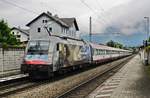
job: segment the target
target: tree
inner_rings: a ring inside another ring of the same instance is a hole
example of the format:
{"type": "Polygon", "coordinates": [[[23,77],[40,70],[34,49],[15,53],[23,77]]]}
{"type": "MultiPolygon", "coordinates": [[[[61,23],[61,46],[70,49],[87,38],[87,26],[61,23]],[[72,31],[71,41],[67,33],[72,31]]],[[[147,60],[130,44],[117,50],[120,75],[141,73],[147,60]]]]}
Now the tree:
{"type": "Polygon", "coordinates": [[[15,45],[19,44],[19,42],[14,35],[10,33],[11,31],[11,30],[8,26],[7,22],[3,21],[5,20],[0,20],[0,43],[7,45],[15,45]]]}
{"type": "Polygon", "coordinates": [[[111,47],[120,48],[122,49],[123,47],[123,45],[117,42],[115,42],[111,40],[107,42],[106,45],[111,47]]]}
{"type": "Polygon", "coordinates": [[[115,47],[115,45],[114,41],[111,40],[107,42],[106,45],[111,47],[115,47]]]}
{"type": "Polygon", "coordinates": [[[150,42],[150,36],[148,39],[148,42],[150,42]]]}

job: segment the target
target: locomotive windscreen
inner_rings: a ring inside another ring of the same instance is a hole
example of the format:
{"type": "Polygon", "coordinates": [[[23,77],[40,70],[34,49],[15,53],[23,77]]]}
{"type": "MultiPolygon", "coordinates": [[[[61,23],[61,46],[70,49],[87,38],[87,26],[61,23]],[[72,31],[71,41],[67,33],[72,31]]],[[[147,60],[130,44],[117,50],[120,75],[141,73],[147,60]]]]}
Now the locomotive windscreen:
{"type": "Polygon", "coordinates": [[[45,40],[38,40],[34,41],[29,41],[27,51],[27,53],[25,57],[25,60],[24,60],[26,64],[47,64],[51,62],[49,59],[48,54],[50,43],[50,41],[45,41],[47,40],[43,41],[45,40]]]}
{"type": "Polygon", "coordinates": [[[43,41],[40,40],[36,41],[30,41],[28,45],[28,48],[27,53],[28,53],[31,54],[29,53],[34,54],[47,54],[48,52],[50,42],[48,41],[43,41]]]}

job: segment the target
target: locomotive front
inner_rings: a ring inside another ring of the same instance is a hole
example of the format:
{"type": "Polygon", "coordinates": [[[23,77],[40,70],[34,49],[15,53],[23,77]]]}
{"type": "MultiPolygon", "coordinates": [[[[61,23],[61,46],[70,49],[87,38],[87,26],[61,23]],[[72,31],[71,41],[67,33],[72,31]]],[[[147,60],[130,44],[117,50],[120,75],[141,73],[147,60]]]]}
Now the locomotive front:
{"type": "Polygon", "coordinates": [[[27,46],[25,54],[22,65],[21,66],[21,72],[24,73],[29,73],[30,76],[36,76],[40,75],[38,73],[45,75],[46,73],[46,75],[50,73],[50,71],[51,73],[53,69],[52,62],[52,53],[53,49],[52,51],[53,48],[49,46],[51,46],[51,44],[49,40],[32,40],[34,41],[29,41],[27,46]]]}

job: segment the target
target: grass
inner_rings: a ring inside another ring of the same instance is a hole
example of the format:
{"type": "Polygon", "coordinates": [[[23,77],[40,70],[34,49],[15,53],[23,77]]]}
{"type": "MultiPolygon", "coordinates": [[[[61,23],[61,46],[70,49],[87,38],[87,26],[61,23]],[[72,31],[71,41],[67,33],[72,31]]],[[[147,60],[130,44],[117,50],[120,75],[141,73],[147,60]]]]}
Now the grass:
{"type": "Polygon", "coordinates": [[[150,65],[149,65],[145,67],[146,73],[150,79],[150,65]]]}

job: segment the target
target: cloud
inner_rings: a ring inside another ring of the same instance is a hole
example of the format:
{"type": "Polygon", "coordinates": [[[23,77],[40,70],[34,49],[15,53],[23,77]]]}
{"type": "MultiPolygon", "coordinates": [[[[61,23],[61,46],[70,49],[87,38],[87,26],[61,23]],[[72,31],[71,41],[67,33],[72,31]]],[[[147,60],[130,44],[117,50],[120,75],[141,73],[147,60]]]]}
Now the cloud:
{"type": "Polygon", "coordinates": [[[149,0],[132,0],[132,1],[126,4],[118,6],[109,11],[110,18],[111,16],[110,22],[107,26],[103,27],[106,29],[104,30],[102,31],[109,32],[107,29],[107,28],[114,27],[112,28],[117,28],[119,32],[126,35],[130,35],[136,33],[140,33],[138,32],[142,33],[145,32],[145,23],[144,16],[150,16],[149,10],[150,8],[149,4],[150,2],[149,0]]]}
{"type": "Polygon", "coordinates": [[[98,1],[100,0],[82,0],[91,7],[94,11],[95,12],[92,11],[79,0],[10,0],[1,0],[0,3],[0,18],[2,18],[6,19],[11,26],[20,26],[18,25],[24,26],[33,19],[41,13],[45,11],[49,11],[53,13],[54,14],[58,14],[59,17],[76,17],[81,31],[85,33],[85,32],[88,33],[89,31],[89,17],[92,16],[92,23],[93,33],[121,33],[127,35],[131,35],[135,33],[144,32],[145,32],[144,25],[145,27],[144,23],[145,21],[143,17],[146,16],[150,16],[149,10],[150,6],[149,7],[150,1],[148,0],[104,0],[98,1]],[[10,4],[4,1],[6,1],[11,2],[20,6],[27,9],[31,10],[32,11],[27,11],[10,4]],[[34,11],[35,12],[37,13],[35,15],[34,11]]]}
{"type": "MultiPolygon", "coordinates": [[[[99,12],[96,12],[92,14],[87,13],[87,14],[80,17],[79,20],[80,20],[82,25],[88,25],[85,27],[88,27],[89,21],[88,23],[88,18],[91,14],[93,21],[93,33],[121,33],[121,34],[129,36],[134,34],[137,33],[145,33],[145,22],[146,22],[144,18],[146,16],[150,16],[150,5],[149,7],[150,1],[148,0],[128,0],[128,2],[122,3],[121,4],[121,5],[114,6],[114,7],[108,10],[104,11],[100,10],[99,12]],[[83,20],[86,19],[87,21],[83,20]]],[[[81,28],[81,30],[88,32],[88,29],[86,28],[81,28]]]]}

